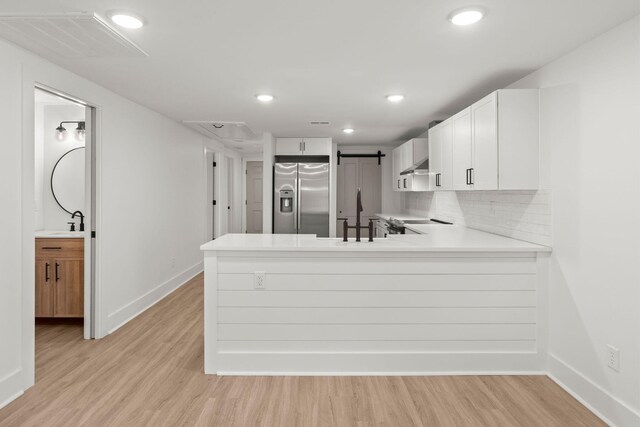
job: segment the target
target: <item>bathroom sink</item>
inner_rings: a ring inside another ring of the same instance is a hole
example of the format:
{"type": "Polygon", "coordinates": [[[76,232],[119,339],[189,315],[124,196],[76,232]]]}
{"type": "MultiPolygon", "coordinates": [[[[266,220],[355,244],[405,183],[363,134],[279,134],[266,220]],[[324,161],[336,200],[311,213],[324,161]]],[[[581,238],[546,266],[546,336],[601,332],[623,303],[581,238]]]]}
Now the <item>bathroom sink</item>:
{"type": "Polygon", "coordinates": [[[69,231],[55,230],[50,231],[44,230],[34,232],[36,238],[84,238],[85,232],[74,231],[74,232],[69,231]]]}

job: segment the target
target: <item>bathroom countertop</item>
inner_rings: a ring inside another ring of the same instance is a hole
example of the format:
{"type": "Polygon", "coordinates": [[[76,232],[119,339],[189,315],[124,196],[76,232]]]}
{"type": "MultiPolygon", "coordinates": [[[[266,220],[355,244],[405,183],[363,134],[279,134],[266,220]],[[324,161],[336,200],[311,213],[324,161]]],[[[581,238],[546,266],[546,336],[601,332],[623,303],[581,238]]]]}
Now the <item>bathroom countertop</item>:
{"type": "Polygon", "coordinates": [[[40,230],[35,232],[35,238],[65,238],[67,239],[72,238],[84,238],[86,232],[73,231],[75,232],[60,230],[40,230]]]}

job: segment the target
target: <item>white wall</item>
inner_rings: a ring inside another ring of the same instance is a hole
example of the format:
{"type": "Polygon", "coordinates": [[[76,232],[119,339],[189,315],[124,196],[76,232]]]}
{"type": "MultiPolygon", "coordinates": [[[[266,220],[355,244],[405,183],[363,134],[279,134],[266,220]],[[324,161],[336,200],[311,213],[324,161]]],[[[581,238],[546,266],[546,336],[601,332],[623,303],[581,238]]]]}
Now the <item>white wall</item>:
{"type": "MultiPolygon", "coordinates": [[[[79,225],[79,218],[74,219],[57,204],[52,194],[50,181],[53,168],[61,156],[73,149],[86,146],[84,142],[75,137],[75,125],[65,125],[68,129],[63,140],[57,139],[55,129],[61,121],[85,121],[85,108],[80,106],[69,103],[69,105],[56,105],[36,104],[35,115],[35,155],[36,159],[35,176],[35,186],[36,230],[65,230],[69,228],[67,223],[72,221],[79,225]]],[[[78,198],[84,199],[84,194],[78,198]]]]}
{"type": "Polygon", "coordinates": [[[9,44],[0,41],[0,125],[3,130],[3,151],[0,157],[0,199],[4,202],[0,214],[0,329],[0,406],[34,383],[34,253],[33,234],[36,225],[33,202],[35,198],[34,87],[36,83],[56,89],[97,107],[97,181],[98,189],[97,244],[98,248],[97,273],[99,307],[97,311],[98,336],[113,330],[175,288],[202,269],[202,257],[198,246],[204,241],[205,197],[203,161],[203,137],[180,124],[9,44]]]}
{"type": "Polygon", "coordinates": [[[550,302],[549,369],[552,374],[608,419],[621,426],[640,426],[640,270],[637,265],[640,258],[640,126],[640,17],[636,17],[521,80],[511,87],[541,89],[541,120],[542,186],[552,189],[553,253],[551,259],[549,296],[550,302]],[[620,373],[606,367],[606,344],[611,344],[621,350],[620,373]]]}
{"type": "Polygon", "coordinates": [[[447,221],[455,224],[534,243],[550,246],[552,242],[551,211],[551,192],[546,189],[536,191],[472,191],[411,192],[403,193],[403,212],[415,215],[447,221]]]}
{"type": "MultiPolygon", "coordinates": [[[[19,63],[3,60],[0,64],[0,126],[3,130],[2,154],[0,158],[0,198],[4,206],[0,210],[0,287],[0,341],[2,345],[0,353],[0,407],[27,387],[32,378],[32,369],[30,374],[28,365],[33,365],[33,358],[24,358],[24,352],[33,349],[33,344],[22,339],[23,329],[21,323],[27,315],[33,315],[33,306],[24,303],[25,292],[22,286],[23,280],[23,271],[21,267],[23,252],[22,226],[24,219],[22,201],[22,185],[23,174],[21,164],[22,151],[21,142],[21,105],[22,101],[21,68],[19,63]]],[[[28,204],[30,221],[33,222],[33,197],[28,204]]]]}
{"type": "Polygon", "coordinates": [[[271,234],[273,230],[272,218],[273,220],[273,169],[275,152],[276,140],[274,136],[268,133],[264,134],[262,142],[263,146],[263,229],[263,234],[271,234]]]}

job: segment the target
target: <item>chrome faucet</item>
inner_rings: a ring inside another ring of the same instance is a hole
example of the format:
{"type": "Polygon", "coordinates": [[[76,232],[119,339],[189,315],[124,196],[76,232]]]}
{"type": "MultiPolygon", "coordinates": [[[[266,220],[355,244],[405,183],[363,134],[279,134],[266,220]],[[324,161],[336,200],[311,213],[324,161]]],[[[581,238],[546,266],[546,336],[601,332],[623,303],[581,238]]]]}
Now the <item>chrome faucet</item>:
{"type": "Polygon", "coordinates": [[[80,220],[79,231],[82,232],[84,231],[84,216],[80,210],[76,211],[72,214],[72,218],[73,220],[76,216],[77,214],[80,218],[80,220]]]}

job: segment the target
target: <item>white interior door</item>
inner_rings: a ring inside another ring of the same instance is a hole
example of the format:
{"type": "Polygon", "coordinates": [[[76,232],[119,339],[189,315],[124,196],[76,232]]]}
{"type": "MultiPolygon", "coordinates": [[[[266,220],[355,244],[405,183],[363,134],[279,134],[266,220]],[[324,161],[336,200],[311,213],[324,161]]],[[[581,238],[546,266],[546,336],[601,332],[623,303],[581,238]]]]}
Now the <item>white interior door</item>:
{"type": "Polygon", "coordinates": [[[96,338],[96,323],[97,319],[96,312],[96,282],[95,277],[96,255],[96,243],[95,239],[96,223],[96,152],[95,123],[96,113],[95,108],[88,106],[85,109],[85,203],[85,236],[84,287],[84,339],[96,338]]]}
{"type": "Polygon", "coordinates": [[[215,153],[211,151],[206,151],[206,188],[207,194],[206,198],[207,202],[206,210],[207,214],[206,237],[208,239],[215,239],[215,209],[216,205],[215,194],[215,169],[214,165],[215,161],[215,153]]]}
{"type": "Polygon", "coordinates": [[[263,210],[263,162],[259,161],[247,161],[246,184],[246,233],[257,233],[259,234],[263,232],[263,224],[262,220],[263,210]]]}
{"type": "Polygon", "coordinates": [[[226,201],[227,199],[226,213],[227,217],[226,226],[227,233],[234,233],[233,221],[235,208],[233,205],[234,197],[234,162],[232,157],[226,157],[227,193],[226,201]]]}

